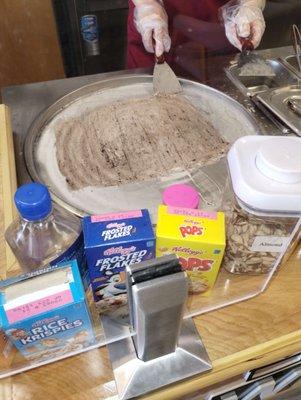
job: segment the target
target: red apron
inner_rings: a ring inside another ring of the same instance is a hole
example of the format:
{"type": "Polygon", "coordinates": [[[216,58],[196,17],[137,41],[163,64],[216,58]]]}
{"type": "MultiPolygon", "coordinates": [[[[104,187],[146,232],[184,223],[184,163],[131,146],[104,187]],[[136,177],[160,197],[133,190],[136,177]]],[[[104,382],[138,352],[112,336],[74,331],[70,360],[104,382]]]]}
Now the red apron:
{"type": "MultiPolygon", "coordinates": [[[[197,43],[209,51],[222,51],[229,50],[231,47],[226,38],[224,31],[218,20],[218,9],[229,0],[164,0],[164,4],[169,20],[169,33],[172,40],[172,47],[170,52],[167,61],[172,64],[176,56],[175,55],[178,48],[182,48],[186,43],[189,47],[193,43],[197,43]]],[[[128,45],[127,50],[127,68],[144,68],[154,66],[154,55],[145,51],[142,41],[141,36],[136,29],[133,20],[134,5],[132,0],[129,0],[128,29],[127,36],[128,45]]]]}

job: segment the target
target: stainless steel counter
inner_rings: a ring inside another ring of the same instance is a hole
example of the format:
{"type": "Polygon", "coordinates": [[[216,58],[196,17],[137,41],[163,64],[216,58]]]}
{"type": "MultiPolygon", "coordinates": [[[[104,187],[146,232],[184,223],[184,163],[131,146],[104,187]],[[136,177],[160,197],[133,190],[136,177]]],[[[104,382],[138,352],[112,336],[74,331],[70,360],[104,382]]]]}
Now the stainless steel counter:
{"type": "MultiPolygon", "coordinates": [[[[148,72],[144,70],[131,70],[109,73],[84,76],[66,79],[16,86],[6,87],[1,91],[3,103],[10,107],[12,114],[12,125],[14,136],[14,142],[17,168],[18,182],[23,183],[30,180],[23,158],[23,146],[25,137],[29,127],[38,114],[61,97],[78,88],[84,85],[115,76],[140,72],[148,72]]],[[[280,134],[280,131],[258,110],[254,106],[247,97],[242,94],[238,90],[227,77],[223,69],[234,61],[235,56],[230,56],[218,56],[206,59],[206,78],[203,82],[229,95],[243,105],[247,110],[257,121],[260,129],[263,134],[280,134]]],[[[292,47],[285,47],[260,51],[262,55],[269,58],[285,57],[293,53],[292,47]]]]}

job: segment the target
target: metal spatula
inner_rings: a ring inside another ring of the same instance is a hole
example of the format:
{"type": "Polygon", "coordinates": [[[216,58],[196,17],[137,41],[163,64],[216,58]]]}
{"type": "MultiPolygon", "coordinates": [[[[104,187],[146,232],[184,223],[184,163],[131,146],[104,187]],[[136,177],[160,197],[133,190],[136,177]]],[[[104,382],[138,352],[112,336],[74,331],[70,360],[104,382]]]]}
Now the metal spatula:
{"type": "Polygon", "coordinates": [[[239,57],[237,66],[240,70],[239,76],[267,76],[271,77],[275,76],[275,73],[270,65],[266,63],[266,60],[261,56],[253,52],[254,47],[251,41],[247,38],[241,38],[242,47],[242,51],[239,57]],[[257,66],[257,68],[254,67],[257,66]]]}
{"type": "Polygon", "coordinates": [[[301,49],[301,33],[297,25],[294,24],[292,28],[293,30],[293,45],[295,52],[297,63],[299,68],[299,72],[301,72],[301,53],[300,55],[301,49]]]}
{"type": "Polygon", "coordinates": [[[257,57],[252,52],[254,49],[252,42],[247,39],[243,39],[241,38],[240,40],[242,44],[242,50],[239,56],[238,61],[238,67],[241,68],[246,64],[251,62],[255,62],[257,61],[257,57]]]}
{"type": "Polygon", "coordinates": [[[182,93],[182,87],[178,79],[175,74],[165,60],[164,54],[156,59],[156,62],[153,73],[153,88],[155,94],[165,94],[163,95],[182,93]]]}

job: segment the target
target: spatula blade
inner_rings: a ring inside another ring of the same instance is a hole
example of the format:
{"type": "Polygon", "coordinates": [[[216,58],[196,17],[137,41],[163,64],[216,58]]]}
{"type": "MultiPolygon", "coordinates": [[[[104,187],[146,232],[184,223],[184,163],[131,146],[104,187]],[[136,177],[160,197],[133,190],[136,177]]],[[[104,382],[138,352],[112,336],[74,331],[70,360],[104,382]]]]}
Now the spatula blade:
{"type": "Polygon", "coordinates": [[[178,79],[175,74],[167,63],[163,62],[164,63],[156,63],[154,68],[153,77],[153,88],[155,94],[165,94],[163,95],[182,93],[182,87],[178,79]]]}
{"type": "Polygon", "coordinates": [[[266,61],[263,57],[257,54],[252,53],[246,54],[241,53],[238,63],[238,68],[240,69],[239,76],[251,76],[273,77],[276,75],[272,67],[266,61]]]}
{"type": "Polygon", "coordinates": [[[269,65],[263,57],[253,52],[254,48],[252,41],[248,38],[240,38],[242,45],[242,51],[239,56],[237,65],[240,70],[239,76],[262,76],[271,77],[275,76],[275,73],[271,66],[269,65]]]}

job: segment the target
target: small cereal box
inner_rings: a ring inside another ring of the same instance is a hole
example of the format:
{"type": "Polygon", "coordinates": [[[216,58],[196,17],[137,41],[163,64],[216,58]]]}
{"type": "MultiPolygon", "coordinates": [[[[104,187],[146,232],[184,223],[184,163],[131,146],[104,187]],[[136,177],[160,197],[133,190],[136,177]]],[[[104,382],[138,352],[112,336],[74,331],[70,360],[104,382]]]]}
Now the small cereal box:
{"type": "Polygon", "coordinates": [[[225,232],[225,220],[223,212],[205,212],[207,211],[160,205],[158,213],[158,219],[156,235],[156,256],[158,257],[173,253],[177,255],[183,268],[187,271],[188,277],[190,278],[189,291],[192,294],[208,292],[213,287],[220,267],[224,252],[226,243],[225,232]]]}
{"type": "Polygon", "coordinates": [[[1,282],[0,287],[0,325],[10,340],[26,359],[40,361],[61,356],[69,352],[76,351],[88,346],[94,342],[94,336],[89,313],[85,298],[85,295],[76,260],[54,267],[49,267],[26,274],[1,282]]]}
{"type": "Polygon", "coordinates": [[[84,238],[86,255],[94,299],[97,303],[98,307],[101,311],[107,311],[113,307],[123,305],[126,301],[125,269],[127,265],[140,262],[155,257],[155,238],[149,214],[147,210],[137,210],[133,211],[114,213],[85,217],[83,223],[84,238]]]}

